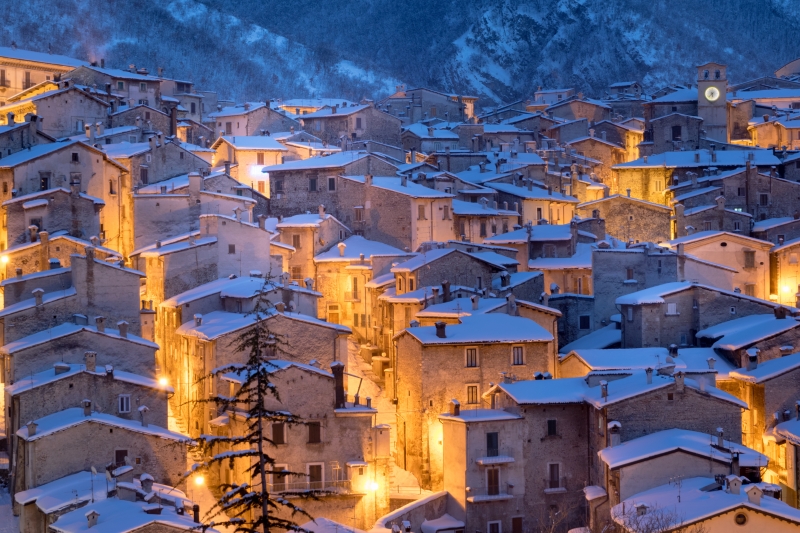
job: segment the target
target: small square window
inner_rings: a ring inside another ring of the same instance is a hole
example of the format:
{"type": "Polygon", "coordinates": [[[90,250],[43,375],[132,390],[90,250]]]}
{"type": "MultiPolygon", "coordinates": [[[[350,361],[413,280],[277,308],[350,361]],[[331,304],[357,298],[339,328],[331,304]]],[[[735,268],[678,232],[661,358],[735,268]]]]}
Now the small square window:
{"type": "Polygon", "coordinates": [[[674,393],[670,392],[668,393],[667,394],[667,400],[669,401],[673,401],[674,399],[674,393]]]}
{"type": "Polygon", "coordinates": [[[591,323],[591,319],[590,315],[583,315],[579,316],[579,329],[583,330],[587,330],[591,328],[590,323],[591,323]]]}
{"type": "Polygon", "coordinates": [[[547,435],[550,436],[556,436],[557,434],[557,420],[551,419],[552,420],[547,420],[547,435]]]}
{"type": "Polygon", "coordinates": [[[80,162],[79,153],[77,152],[72,152],[71,157],[71,161],[74,163],[78,163],[80,162]]]}
{"type": "Polygon", "coordinates": [[[118,398],[118,413],[130,413],[131,409],[130,404],[130,395],[120,395],[118,398]]]}
{"type": "Polygon", "coordinates": [[[335,191],[336,189],[336,178],[332,177],[328,177],[328,191],[335,191]]]}
{"type": "Polygon", "coordinates": [[[234,254],[236,253],[235,244],[229,244],[228,247],[228,253],[230,254],[234,254]]]}

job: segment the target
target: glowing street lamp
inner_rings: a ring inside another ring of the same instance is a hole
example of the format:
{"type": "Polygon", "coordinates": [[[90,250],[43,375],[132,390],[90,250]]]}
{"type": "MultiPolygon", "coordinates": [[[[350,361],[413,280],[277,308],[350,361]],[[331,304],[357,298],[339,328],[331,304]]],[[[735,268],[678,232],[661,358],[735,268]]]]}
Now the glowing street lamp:
{"type": "Polygon", "coordinates": [[[167,377],[162,377],[158,379],[158,382],[160,386],[165,387],[168,385],[168,381],[167,377]]]}
{"type": "Polygon", "coordinates": [[[0,262],[5,265],[6,264],[9,262],[9,257],[6,255],[2,255],[4,256],[0,256],[0,262]]]}
{"type": "Polygon", "coordinates": [[[195,477],[194,481],[195,485],[196,485],[199,487],[204,485],[204,477],[201,475],[199,475],[195,477]]]}

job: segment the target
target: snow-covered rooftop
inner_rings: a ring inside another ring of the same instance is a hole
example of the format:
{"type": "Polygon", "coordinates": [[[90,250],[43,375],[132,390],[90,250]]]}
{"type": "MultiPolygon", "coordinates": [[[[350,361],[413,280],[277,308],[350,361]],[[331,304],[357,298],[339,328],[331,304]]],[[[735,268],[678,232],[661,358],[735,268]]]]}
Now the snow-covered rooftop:
{"type": "Polygon", "coordinates": [[[88,62],[67,56],[21,49],[13,47],[0,47],[0,57],[25,61],[76,68],[80,66],[89,66],[88,62]]]}
{"type": "MultiPolygon", "coordinates": [[[[173,506],[162,506],[160,514],[149,514],[144,511],[150,505],[140,501],[135,502],[113,498],[109,498],[86,505],[60,516],[57,521],[49,525],[50,530],[56,533],[125,533],[141,530],[149,525],[153,525],[155,529],[163,528],[169,530],[195,531],[197,526],[189,512],[179,516],[173,506]],[[94,511],[98,514],[97,523],[89,529],[86,514],[94,511]]],[[[216,533],[216,529],[211,528],[205,531],[216,533]]],[[[101,482],[97,481],[99,493],[101,482]]]]}
{"type": "Polygon", "coordinates": [[[575,340],[563,346],[559,349],[559,353],[566,354],[573,350],[596,349],[603,349],[621,343],[621,330],[617,329],[616,324],[613,323],[596,330],[575,340]]]}
{"type": "Polygon", "coordinates": [[[573,269],[592,269],[592,252],[595,248],[595,244],[585,243],[577,243],[575,254],[569,257],[542,257],[528,260],[528,268],[535,270],[550,270],[573,269]]]}
{"type": "Polygon", "coordinates": [[[749,162],[754,166],[777,166],[782,163],[770,150],[762,149],[740,150],[716,150],[713,160],[711,150],[702,149],[693,151],[672,151],[648,156],[647,161],[642,158],[629,162],[615,165],[611,168],[621,170],[628,169],[661,167],[666,168],[691,168],[716,166],[717,167],[744,166],[749,162]],[[695,154],[699,154],[697,160],[695,154]]]}
{"type": "Polygon", "coordinates": [[[313,157],[303,160],[290,161],[277,165],[267,166],[262,169],[265,172],[303,170],[344,167],[349,164],[369,156],[368,152],[360,151],[347,151],[324,156],[313,157]]]}
{"type": "MultiPolygon", "coordinates": [[[[252,314],[244,314],[221,311],[214,311],[203,315],[201,325],[197,326],[194,319],[184,323],[176,330],[177,334],[196,337],[205,340],[214,340],[220,337],[256,324],[256,317],[252,314]]],[[[352,332],[348,327],[324,321],[310,316],[297,313],[285,312],[281,314],[288,318],[347,333],[352,332]]],[[[264,319],[268,319],[280,314],[272,308],[269,313],[265,315],[264,319]]]]}
{"type": "Polygon", "coordinates": [[[458,141],[459,135],[451,130],[440,128],[429,128],[425,125],[421,123],[415,123],[403,128],[403,130],[423,139],[434,139],[441,140],[441,139],[458,141]]]}
{"type": "Polygon", "coordinates": [[[416,314],[417,318],[456,317],[461,317],[486,313],[506,304],[505,298],[480,298],[477,300],[478,304],[478,309],[473,309],[471,298],[455,298],[450,301],[441,303],[433,304],[428,306],[416,314]]]}
{"type": "Polygon", "coordinates": [[[124,340],[159,350],[158,344],[132,334],[127,333],[125,337],[120,336],[119,331],[115,329],[105,328],[103,332],[99,332],[95,326],[83,325],[78,325],[70,323],[63,323],[48,329],[44,330],[9,343],[0,348],[0,353],[10,354],[58,339],[82,332],[83,331],[120,340],[124,340]]]}
{"type": "Polygon", "coordinates": [[[265,135],[257,136],[223,136],[217,139],[212,147],[216,150],[223,142],[231,145],[237,150],[278,151],[287,152],[288,150],[283,144],[277,141],[274,137],[265,135]]]}
{"type": "Polygon", "coordinates": [[[779,377],[789,372],[800,368],[800,353],[797,353],[760,363],[755,369],[749,370],[743,368],[734,370],[730,372],[730,376],[735,379],[752,383],[762,383],[771,379],[779,377]]]}
{"type": "MultiPolygon", "coordinates": [[[[95,372],[89,372],[83,364],[71,364],[59,363],[59,365],[69,369],[61,373],[56,373],[55,368],[50,369],[18,379],[12,384],[5,386],[5,392],[13,396],[20,394],[46,384],[66,378],[71,377],[83,372],[100,376],[107,377],[105,367],[100,367],[102,370],[95,372]]],[[[150,388],[164,390],[169,392],[173,391],[172,387],[160,385],[155,379],[135,374],[114,369],[113,378],[120,381],[139,385],[150,388]]]]}
{"type": "Polygon", "coordinates": [[[800,323],[795,318],[790,316],[784,319],[778,319],[772,314],[765,315],[752,315],[724,322],[698,332],[697,337],[702,338],[719,339],[713,344],[713,348],[731,351],[750,346],[760,341],[779,335],[795,328],[800,327],[800,323]]]}
{"type": "Polygon", "coordinates": [[[364,254],[366,259],[376,256],[405,256],[410,255],[409,253],[386,244],[376,241],[369,240],[361,236],[355,235],[343,241],[345,245],[344,253],[340,254],[339,246],[333,246],[328,250],[317,255],[314,259],[315,262],[325,262],[348,261],[360,259],[360,254],[364,254]]]}
{"type": "Polygon", "coordinates": [[[554,202],[571,203],[579,203],[578,199],[574,197],[565,195],[561,193],[534,186],[530,189],[512,184],[506,183],[502,183],[495,181],[485,182],[485,185],[504,193],[526,199],[533,199],[550,201],[554,202]]]}
{"type": "MultiPolygon", "coordinates": [[[[571,229],[569,224],[553,225],[546,224],[530,226],[530,241],[547,241],[568,240],[572,239],[571,229]]],[[[528,241],[528,227],[524,227],[516,230],[486,238],[485,241],[491,244],[508,244],[523,243],[528,241]]]]}
{"type": "Polygon", "coordinates": [[[450,344],[487,343],[542,342],[553,342],[552,334],[536,323],[526,318],[497,313],[489,313],[476,316],[465,316],[461,318],[461,323],[447,325],[444,338],[436,336],[436,326],[418,327],[409,328],[397,335],[407,334],[412,336],[424,345],[450,344]]]}
{"type": "Polygon", "coordinates": [[[458,416],[447,413],[439,414],[439,420],[449,420],[467,423],[472,422],[502,421],[511,420],[518,420],[523,417],[498,409],[462,409],[458,416]]]}

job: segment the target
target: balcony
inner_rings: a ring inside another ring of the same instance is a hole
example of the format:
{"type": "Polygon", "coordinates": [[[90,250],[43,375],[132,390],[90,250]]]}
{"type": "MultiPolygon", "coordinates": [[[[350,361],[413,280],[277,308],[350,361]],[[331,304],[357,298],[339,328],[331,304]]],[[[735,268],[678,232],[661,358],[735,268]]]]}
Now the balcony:
{"type": "Polygon", "coordinates": [[[345,292],[344,295],[344,301],[347,302],[359,302],[361,301],[360,297],[360,293],[356,291],[357,292],[345,292]]]}
{"type": "Polygon", "coordinates": [[[468,488],[467,495],[467,501],[471,503],[490,502],[510,500],[516,497],[511,492],[507,484],[503,484],[500,486],[491,486],[487,488],[468,488]]]}
{"type": "Polygon", "coordinates": [[[300,481],[268,484],[268,488],[269,492],[274,493],[288,494],[295,493],[302,493],[310,491],[325,491],[334,494],[351,494],[351,489],[350,480],[327,481],[300,481]]]}
{"type": "Polygon", "coordinates": [[[484,450],[478,450],[476,459],[474,459],[476,464],[483,466],[507,464],[516,462],[511,449],[501,448],[488,448],[484,450]]]}

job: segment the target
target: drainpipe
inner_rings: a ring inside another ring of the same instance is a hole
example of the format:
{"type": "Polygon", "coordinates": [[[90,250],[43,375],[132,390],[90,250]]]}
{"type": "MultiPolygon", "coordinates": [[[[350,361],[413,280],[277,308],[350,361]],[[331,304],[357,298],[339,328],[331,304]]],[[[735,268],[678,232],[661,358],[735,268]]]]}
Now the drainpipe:
{"type": "Polygon", "coordinates": [[[431,200],[430,205],[430,211],[431,215],[430,220],[430,240],[434,242],[433,229],[433,224],[434,214],[433,205],[435,201],[436,200],[431,200]]]}

